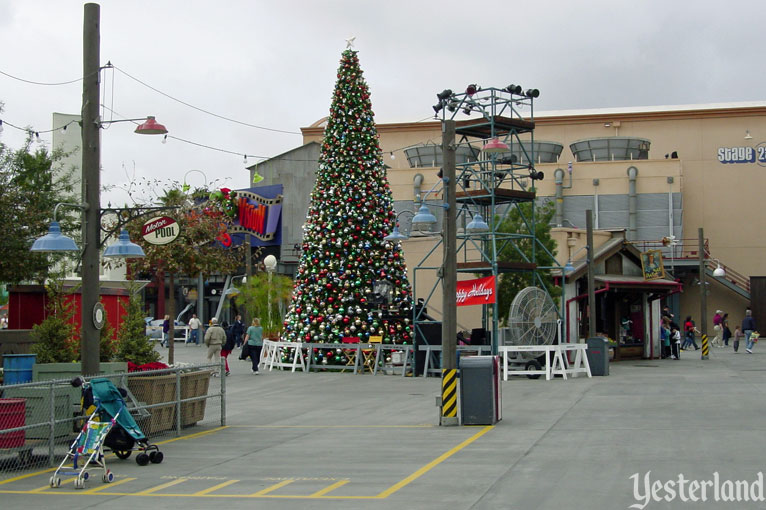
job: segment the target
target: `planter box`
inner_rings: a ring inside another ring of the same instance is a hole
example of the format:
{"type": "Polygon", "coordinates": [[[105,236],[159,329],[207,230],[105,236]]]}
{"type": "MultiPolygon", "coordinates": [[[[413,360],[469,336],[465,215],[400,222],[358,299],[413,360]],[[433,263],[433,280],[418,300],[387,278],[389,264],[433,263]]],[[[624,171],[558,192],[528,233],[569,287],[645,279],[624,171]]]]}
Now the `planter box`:
{"type": "MultiPolygon", "coordinates": [[[[80,375],[82,370],[80,362],[71,362],[69,363],[46,363],[33,365],[33,376],[32,380],[35,382],[53,380],[70,380],[80,375]]],[[[100,375],[119,373],[127,373],[127,362],[100,362],[100,375]]],[[[81,393],[80,389],[67,385],[65,389],[60,390],[68,393],[73,404],[78,404],[81,400],[81,393]]]]}
{"type": "MultiPolygon", "coordinates": [[[[147,436],[175,428],[176,420],[175,416],[176,380],[176,374],[156,376],[133,376],[128,379],[128,386],[131,392],[138,401],[145,404],[158,404],[167,402],[168,406],[160,406],[156,408],[148,409],[151,416],[139,421],[139,425],[147,436]]],[[[207,395],[212,371],[195,371],[181,374],[181,399],[207,395]]],[[[183,427],[190,426],[204,419],[206,400],[201,400],[181,404],[181,423],[183,427]]]]}
{"type": "MultiPolygon", "coordinates": [[[[51,363],[35,364],[33,367],[33,381],[55,380],[64,379],[70,380],[77,376],[81,375],[82,367],[78,361],[73,363],[51,363]]],[[[99,375],[119,373],[127,373],[127,362],[101,362],[99,375]]]]}
{"type": "MultiPolygon", "coordinates": [[[[24,399],[26,403],[25,419],[26,425],[42,424],[40,426],[26,429],[26,439],[48,439],[50,435],[51,392],[49,388],[43,387],[7,387],[3,392],[4,397],[18,399],[24,399]]],[[[54,415],[56,420],[73,419],[75,409],[74,404],[79,403],[79,389],[77,401],[73,401],[70,392],[63,389],[57,389],[54,394],[54,415]]],[[[72,420],[61,423],[57,423],[54,428],[54,438],[63,437],[72,433],[72,420]]]]}

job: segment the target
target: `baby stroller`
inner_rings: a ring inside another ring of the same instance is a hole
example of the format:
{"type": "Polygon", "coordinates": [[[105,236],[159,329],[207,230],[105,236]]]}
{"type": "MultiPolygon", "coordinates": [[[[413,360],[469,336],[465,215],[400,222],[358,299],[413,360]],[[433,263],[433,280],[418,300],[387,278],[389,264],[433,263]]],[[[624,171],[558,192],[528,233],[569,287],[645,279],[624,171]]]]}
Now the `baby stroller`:
{"type": "Polygon", "coordinates": [[[136,462],[142,466],[150,463],[160,463],[163,459],[163,454],[156,445],[150,445],[128,410],[122,393],[110,380],[101,378],[91,380],[89,384],[79,377],[72,381],[72,386],[82,386],[83,409],[89,416],[66,456],[50,478],[50,487],[60,487],[61,481],[60,475],[75,475],[74,488],[79,489],[84,488],[84,483],[89,477],[88,468],[94,466],[103,469],[102,481],[109,484],[114,478],[113,472],[106,468],[105,451],[112,451],[119,459],[127,459],[133,450],[141,451],[136,457],[136,462]],[[64,465],[72,460],[72,469],[64,469],[64,465]]]}

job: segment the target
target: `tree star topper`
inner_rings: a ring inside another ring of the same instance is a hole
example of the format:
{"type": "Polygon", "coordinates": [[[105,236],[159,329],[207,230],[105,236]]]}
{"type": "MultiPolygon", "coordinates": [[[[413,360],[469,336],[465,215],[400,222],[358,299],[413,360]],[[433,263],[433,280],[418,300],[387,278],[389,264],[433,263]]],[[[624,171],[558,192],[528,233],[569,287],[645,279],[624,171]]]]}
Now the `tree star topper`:
{"type": "Polygon", "coordinates": [[[353,48],[355,39],[357,37],[353,36],[347,39],[346,38],[347,49],[353,48]]]}

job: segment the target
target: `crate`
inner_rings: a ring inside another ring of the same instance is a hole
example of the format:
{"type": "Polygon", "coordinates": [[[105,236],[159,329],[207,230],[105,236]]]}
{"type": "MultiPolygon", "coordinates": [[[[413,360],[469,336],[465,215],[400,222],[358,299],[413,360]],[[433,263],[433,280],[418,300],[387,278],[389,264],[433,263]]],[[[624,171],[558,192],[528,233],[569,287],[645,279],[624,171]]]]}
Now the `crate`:
{"type": "MultiPolygon", "coordinates": [[[[175,428],[176,374],[158,376],[135,376],[128,379],[128,386],[137,401],[146,404],[156,404],[168,402],[168,405],[150,409],[151,416],[139,421],[139,425],[147,436],[175,428]]],[[[195,371],[181,374],[181,399],[207,395],[212,371],[195,371]]],[[[181,404],[181,427],[191,426],[204,419],[206,400],[201,400],[181,404]]]]}
{"type": "MultiPolygon", "coordinates": [[[[198,371],[181,374],[181,398],[185,399],[194,397],[207,395],[212,372],[208,371],[198,371]]],[[[183,427],[191,426],[204,419],[206,405],[207,399],[182,403],[181,407],[183,427]]]]}
{"type": "MultiPolygon", "coordinates": [[[[50,388],[46,387],[7,387],[3,393],[3,397],[25,399],[26,403],[26,425],[43,424],[44,426],[33,427],[26,430],[26,438],[31,439],[48,439],[50,435],[50,417],[51,397],[50,388]]],[[[54,416],[56,420],[72,419],[74,414],[72,396],[68,391],[55,391],[54,396],[54,416]]],[[[72,421],[59,423],[54,426],[54,437],[63,437],[72,433],[72,421]]]]}

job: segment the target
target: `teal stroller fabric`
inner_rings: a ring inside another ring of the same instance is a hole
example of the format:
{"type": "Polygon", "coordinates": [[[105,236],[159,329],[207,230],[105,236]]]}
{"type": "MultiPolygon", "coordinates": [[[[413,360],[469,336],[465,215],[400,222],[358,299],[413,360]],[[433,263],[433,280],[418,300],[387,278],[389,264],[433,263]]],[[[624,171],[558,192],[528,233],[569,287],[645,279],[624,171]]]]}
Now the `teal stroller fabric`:
{"type": "Polygon", "coordinates": [[[146,437],[143,433],[126,407],[126,403],[117,387],[108,379],[104,378],[97,378],[90,381],[90,385],[95,403],[99,407],[101,411],[107,415],[109,420],[117,416],[116,422],[121,427],[136,441],[146,441],[146,437]]]}

